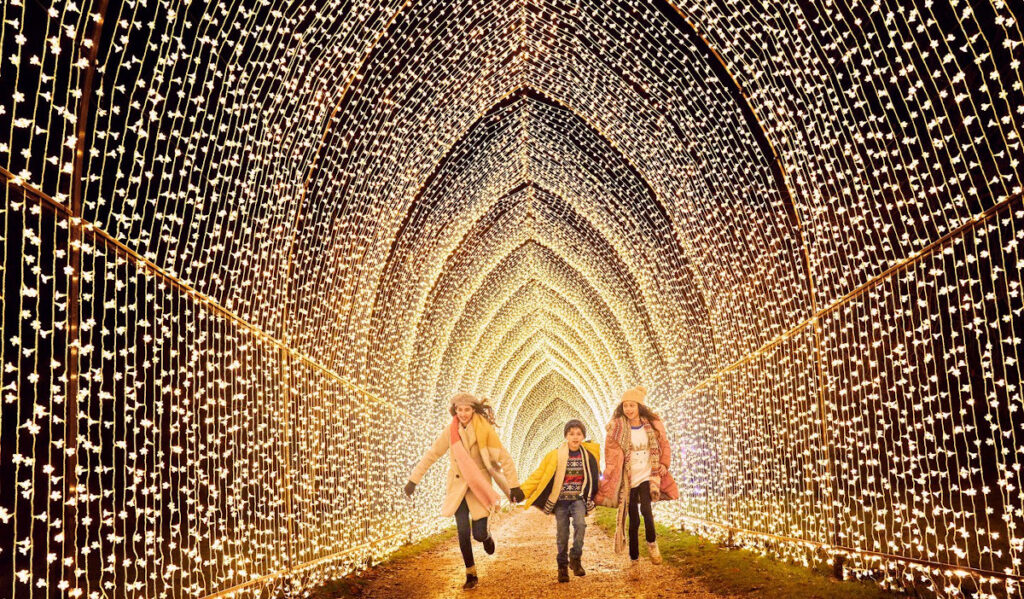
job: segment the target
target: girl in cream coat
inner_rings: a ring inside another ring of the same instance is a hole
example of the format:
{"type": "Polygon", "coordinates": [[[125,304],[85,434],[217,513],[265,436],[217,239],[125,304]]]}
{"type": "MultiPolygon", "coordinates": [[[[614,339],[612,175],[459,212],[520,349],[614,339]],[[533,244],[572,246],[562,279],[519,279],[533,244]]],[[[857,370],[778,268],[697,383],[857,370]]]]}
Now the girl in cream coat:
{"type": "Polygon", "coordinates": [[[471,537],[482,543],[486,552],[491,555],[496,548],[488,529],[488,517],[501,501],[491,485],[493,479],[512,502],[522,501],[523,494],[519,487],[516,470],[510,455],[501,443],[493,427],[493,413],[491,408],[468,393],[459,393],[452,398],[450,409],[453,419],[414,468],[405,489],[405,493],[410,496],[430,466],[445,453],[451,453],[446,491],[441,510],[443,516],[455,516],[460,548],[467,571],[466,589],[474,588],[478,581],[471,543],[471,537]]]}

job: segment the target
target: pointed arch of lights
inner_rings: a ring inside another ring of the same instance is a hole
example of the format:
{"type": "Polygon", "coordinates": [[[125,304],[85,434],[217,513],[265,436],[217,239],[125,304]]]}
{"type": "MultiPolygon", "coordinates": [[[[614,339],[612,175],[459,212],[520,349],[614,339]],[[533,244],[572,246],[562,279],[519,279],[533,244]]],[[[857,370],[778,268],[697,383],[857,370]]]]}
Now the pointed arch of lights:
{"type": "Polygon", "coordinates": [[[580,417],[597,440],[622,388],[642,383],[668,425],[682,498],[659,509],[668,521],[807,564],[827,560],[893,588],[922,587],[941,596],[1017,596],[1022,572],[1021,411],[1021,130],[1024,120],[1022,11],[1006,0],[930,2],[920,5],[779,2],[753,13],[737,0],[632,3],[556,0],[468,1],[107,2],[39,3],[9,0],[1,21],[0,171],[4,178],[0,540],[0,587],[13,596],[225,597],[304,592],[444,525],[435,516],[444,478],[435,467],[413,503],[398,494],[403,475],[447,419],[443,401],[455,389],[487,395],[495,404],[502,435],[524,473],[561,439],[564,420],[580,417]]]}

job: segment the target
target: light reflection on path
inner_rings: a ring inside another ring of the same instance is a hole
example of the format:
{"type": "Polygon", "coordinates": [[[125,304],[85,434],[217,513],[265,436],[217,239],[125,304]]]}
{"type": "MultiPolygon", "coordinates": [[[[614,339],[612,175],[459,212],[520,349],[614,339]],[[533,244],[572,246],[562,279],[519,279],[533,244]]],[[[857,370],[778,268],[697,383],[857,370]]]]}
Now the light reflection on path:
{"type": "Polygon", "coordinates": [[[570,576],[570,583],[556,583],[555,519],[533,508],[518,508],[509,514],[499,516],[491,528],[498,548],[493,556],[486,555],[479,543],[473,542],[480,583],[476,590],[463,591],[461,587],[465,579],[465,571],[455,538],[414,558],[385,566],[379,570],[365,590],[365,597],[388,599],[413,599],[467,597],[485,599],[585,597],[589,599],[634,597],[639,598],[658,598],[681,597],[697,599],[724,599],[721,595],[711,594],[699,581],[682,577],[676,569],[664,566],[653,566],[643,557],[636,572],[628,572],[628,557],[614,555],[611,539],[589,518],[582,562],[588,574],[581,578],[570,576]]]}

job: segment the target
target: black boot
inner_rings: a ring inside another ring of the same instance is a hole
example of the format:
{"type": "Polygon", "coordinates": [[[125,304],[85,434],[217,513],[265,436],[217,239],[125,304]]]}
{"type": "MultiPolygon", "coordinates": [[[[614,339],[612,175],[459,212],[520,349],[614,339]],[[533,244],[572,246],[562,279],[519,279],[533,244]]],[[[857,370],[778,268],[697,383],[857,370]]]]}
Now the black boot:
{"type": "Polygon", "coordinates": [[[558,565],[558,582],[561,583],[569,582],[568,566],[564,565],[558,565]]]}
{"type": "Polygon", "coordinates": [[[492,536],[487,536],[489,537],[482,542],[485,552],[490,555],[494,553],[495,549],[495,543],[492,536]]]}
{"type": "Polygon", "coordinates": [[[584,569],[581,564],[581,558],[578,556],[574,557],[570,557],[569,563],[569,567],[572,571],[575,576],[581,577],[586,575],[586,571],[584,569]]]}
{"type": "Polygon", "coordinates": [[[478,581],[477,575],[472,573],[467,573],[466,577],[466,581],[463,586],[464,590],[474,589],[477,585],[478,581]]]}

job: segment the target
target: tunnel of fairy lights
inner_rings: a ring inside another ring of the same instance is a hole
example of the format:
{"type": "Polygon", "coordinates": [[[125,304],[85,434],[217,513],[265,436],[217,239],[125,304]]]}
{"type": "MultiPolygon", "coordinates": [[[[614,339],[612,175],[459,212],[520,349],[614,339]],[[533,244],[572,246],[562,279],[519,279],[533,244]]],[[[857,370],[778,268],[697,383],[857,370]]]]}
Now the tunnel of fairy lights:
{"type": "Polygon", "coordinates": [[[667,522],[803,564],[829,563],[845,574],[946,596],[1018,594],[1024,539],[1021,370],[1024,116],[1022,10],[1005,0],[774,2],[753,9],[737,0],[622,2],[552,0],[116,2],[43,3],[7,0],[0,25],[0,159],[4,176],[0,596],[218,597],[304,592],[449,524],[437,517],[444,468],[435,466],[412,501],[399,492],[413,463],[447,422],[447,397],[459,390],[489,398],[502,436],[523,474],[561,440],[564,421],[579,417],[598,442],[622,391],[640,383],[667,423],[681,499],[658,507],[667,522]]]}

